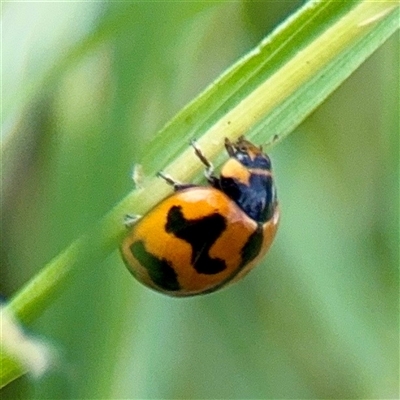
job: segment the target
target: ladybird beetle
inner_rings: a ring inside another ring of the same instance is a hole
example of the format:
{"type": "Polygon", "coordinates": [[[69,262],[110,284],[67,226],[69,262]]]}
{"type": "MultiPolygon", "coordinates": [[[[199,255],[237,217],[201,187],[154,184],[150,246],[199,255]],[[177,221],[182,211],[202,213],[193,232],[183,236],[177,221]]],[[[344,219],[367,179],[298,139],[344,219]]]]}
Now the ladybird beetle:
{"type": "Polygon", "coordinates": [[[225,139],[225,146],[229,158],[222,167],[219,178],[214,175],[212,165],[204,156],[196,144],[192,142],[195,153],[206,167],[205,172],[209,185],[205,186],[178,183],[168,176],[161,173],[157,174],[175,188],[174,193],[163,200],[141,219],[136,220],[129,234],[122,242],[121,251],[123,259],[131,273],[142,283],[155,290],[171,296],[191,296],[213,292],[240,279],[252,269],[266,253],[272,242],[278,226],[279,210],[276,191],[269,157],[262,152],[262,147],[257,147],[242,137],[233,143],[229,139],[225,139]]]}

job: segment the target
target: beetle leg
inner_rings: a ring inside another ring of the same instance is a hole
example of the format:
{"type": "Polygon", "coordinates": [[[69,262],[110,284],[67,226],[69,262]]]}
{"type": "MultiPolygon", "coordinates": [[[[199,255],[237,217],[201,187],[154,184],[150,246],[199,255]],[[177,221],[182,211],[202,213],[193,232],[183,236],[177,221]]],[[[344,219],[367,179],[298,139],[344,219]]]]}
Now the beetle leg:
{"type": "Polygon", "coordinates": [[[218,180],[218,179],[214,174],[214,167],[212,163],[207,159],[198,146],[195,140],[193,139],[190,144],[193,148],[195,152],[195,154],[199,159],[205,166],[206,168],[204,174],[206,178],[210,183],[214,185],[218,180]]]}
{"type": "Polygon", "coordinates": [[[191,184],[186,184],[175,180],[174,178],[167,174],[161,171],[160,170],[157,174],[158,177],[162,178],[165,182],[173,187],[175,191],[177,191],[185,189],[196,186],[197,185],[191,184]]]}
{"type": "Polygon", "coordinates": [[[136,215],[126,214],[124,218],[124,224],[127,229],[129,229],[133,227],[138,221],[141,217],[140,215],[136,215]]]}
{"type": "MultiPolygon", "coordinates": [[[[281,137],[277,134],[274,134],[265,145],[267,149],[271,147],[276,144],[276,143],[280,138],[281,137]]],[[[260,150],[262,150],[262,146],[260,146],[260,150]]]]}
{"type": "Polygon", "coordinates": [[[137,188],[141,188],[142,187],[143,175],[143,169],[141,165],[139,164],[134,164],[132,171],[131,177],[133,181],[135,189],[137,188]]]}
{"type": "Polygon", "coordinates": [[[235,155],[235,149],[233,143],[227,138],[226,137],[224,142],[225,148],[229,156],[232,157],[235,155]]]}

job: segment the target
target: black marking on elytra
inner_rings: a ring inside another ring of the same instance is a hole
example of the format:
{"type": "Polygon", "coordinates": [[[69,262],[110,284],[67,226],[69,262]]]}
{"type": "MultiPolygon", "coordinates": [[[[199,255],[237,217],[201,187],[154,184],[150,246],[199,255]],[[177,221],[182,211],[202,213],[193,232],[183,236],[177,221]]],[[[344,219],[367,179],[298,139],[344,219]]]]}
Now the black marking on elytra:
{"type": "Polygon", "coordinates": [[[257,222],[263,223],[267,221],[273,216],[276,205],[276,191],[273,179],[270,175],[257,174],[251,173],[248,185],[244,184],[233,178],[229,177],[229,178],[221,176],[219,183],[220,189],[229,197],[251,218],[257,222]]]}
{"type": "Polygon", "coordinates": [[[263,224],[258,224],[257,228],[249,237],[247,241],[243,247],[241,251],[242,260],[240,264],[236,270],[229,276],[223,281],[209,289],[198,294],[206,294],[214,292],[223,287],[235,278],[236,275],[241,271],[252,261],[258,256],[261,250],[263,242],[263,224]]]}
{"type": "Polygon", "coordinates": [[[222,259],[216,258],[211,258],[209,254],[209,250],[221,234],[226,228],[227,224],[225,218],[217,212],[197,219],[188,220],[184,217],[181,206],[172,206],[168,213],[167,220],[165,227],[166,232],[171,233],[175,236],[185,241],[191,245],[192,251],[191,262],[194,268],[198,273],[210,275],[218,273],[226,269],[226,264],[222,259]]]}
{"type": "Polygon", "coordinates": [[[177,279],[177,275],[175,271],[167,260],[158,258],[146,250],[143,241],[136,241],[129,247],[133,255],[148,272],[151,279],[157,286],[166,291],[179,291],[181,288],[177,279]]]}
{"type": "Polygon", "coordinates": [[[253,260],[257,257],[261,250],[263,243],[263,226],[260,224],[258,224],[257,229],[251,234],[246,243],[243,247],[241,251],[242,261],[239,267],[238,272],[242,269],[253,260]]]}

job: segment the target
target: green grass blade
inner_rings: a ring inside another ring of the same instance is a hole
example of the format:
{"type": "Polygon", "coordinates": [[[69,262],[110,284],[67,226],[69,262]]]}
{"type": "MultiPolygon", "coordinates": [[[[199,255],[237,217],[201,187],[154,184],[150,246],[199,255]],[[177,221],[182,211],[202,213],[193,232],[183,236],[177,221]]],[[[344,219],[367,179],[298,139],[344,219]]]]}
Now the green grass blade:
{"type": "Polygon", "coordinates": [[[199,138],[207,134],[202,140],[201,145],[211,158],[216,156],[222,149],[223,138],[226,136],[234,138],[244,134],[252,138],[263,128],[263,134],[255,140],[266,141],[277,133],[281,138],[291,131],[337,87],[376,49],[399,27],[398,5],[392,2],[373,3],[366,1],[358,2],[314,1],[308,3],[294,15],[286,21],[256,47],[228,70],[180,113],[162,130],[143,157],[144,161],[149,158],[158,171],[181,153],[185,145],[193,137],[199,138]],[[182,137],[187,141],[182,144],[182,137]]]}

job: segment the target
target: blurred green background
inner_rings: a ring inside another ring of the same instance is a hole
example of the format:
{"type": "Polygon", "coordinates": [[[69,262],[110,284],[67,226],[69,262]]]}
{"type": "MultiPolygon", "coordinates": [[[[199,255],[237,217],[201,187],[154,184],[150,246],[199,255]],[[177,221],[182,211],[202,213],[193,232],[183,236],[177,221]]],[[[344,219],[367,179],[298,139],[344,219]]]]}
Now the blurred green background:
{"type": "MultiPolygon", "coordinates": [[[[172,299],[150,291],[133,280],[116,252],[101,264],[86,266],[66,292],[28,330],[59,349],[59,364],[37,382],[23,376],[0,392],[5,398],[104,399],[129,398],[399,398],[399,294],[398,287],[399,245],[399,37],[393,37],[378,51],[285,141],[271,151],[283,217],[276,241],[263,263],[242,282],[212,295],[189,299],[172,299]]],[[[132,188],[130,173],[159,128],[215,78],[303,3],[299,1],[277,2],[178,2],[130,3],[124,2],[2,3],[2,75],[2,227],[0,292],[9,298],[46,263],[108,211],[132,188]]]]}

